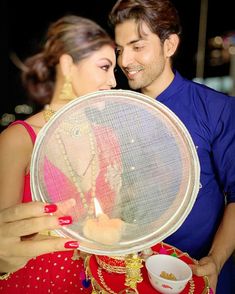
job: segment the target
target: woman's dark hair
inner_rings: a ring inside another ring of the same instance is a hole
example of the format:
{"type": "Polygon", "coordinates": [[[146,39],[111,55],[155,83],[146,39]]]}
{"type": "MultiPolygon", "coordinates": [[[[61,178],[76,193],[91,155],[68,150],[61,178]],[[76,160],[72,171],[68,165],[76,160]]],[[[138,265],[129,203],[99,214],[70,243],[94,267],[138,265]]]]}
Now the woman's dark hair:
{"type": "Polygon", "coordinates": [[[134,19],[138,25],[139,33],[141,37],[141,23],[144,22],[148,25],[149,29],[159,37],[162,43],[172,34],[180,35],[181,31],[181,27],[178,13],[172,2],[165,0],[119,0],[114,6],[110,13],[109,18],[110,24],[113,28],[118,24],[122,23],[127,20],[134,19]]]}
{"type": "Polygon", "coordinates": [[[56,67],[62,54],[69,54],[75,63],[77,63],[81,60],[89,56],[93,52],[99,49],[104,45],[109,45],[114,46],[114,42],[104,29],[94,22],[85,18],[73,15],[68,15],[51,24],[47,32],[45,43],[41,52],[26,59],[24,63],[26,67],[22,73],[22,78],[23,84],[26,88],[28,90],[29,96],[41,104],[45,104],[50,102],[53,93],[56,73],[56,67]]]}

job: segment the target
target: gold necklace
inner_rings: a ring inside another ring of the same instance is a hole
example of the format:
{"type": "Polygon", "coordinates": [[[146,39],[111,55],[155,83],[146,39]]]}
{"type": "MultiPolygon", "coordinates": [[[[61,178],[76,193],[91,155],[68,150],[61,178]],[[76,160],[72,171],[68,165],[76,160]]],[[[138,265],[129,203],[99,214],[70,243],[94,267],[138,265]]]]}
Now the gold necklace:
{"type": "Polygon", "coordinates": [[[112,290],[106,283],[102,273],[102,269],[99,267],[98,266],[97,273],[101,283],[104,288],[105,291],[109,291],[106,293],[114,294],[118,294],[112,290]]]}
{"type": "Polygon", "coordinates": [[[56,138],[63,157],[64,160],[71,179],[80,195],[81,200],[84,207],[88,212],[88,215],[91,216],[94,214],[94,201],[96,189],[96,176],[95,178],[96,170],[96,162],[95,157],[96,154],[95,149],[95,145],[92,132],[90,131],[88,132],[90,149],[91,151],[91,158],[88,163],[87,167],[86,167],[84,172],[80,175],[75,171],[68,157],[68,155],[66,149],[59,130],[57,130],[56,134],[56,138]],[[90,205],[88,205],[85,194],[84,193],[81,187],[81,183],[82,179],[81,178],[85,176],[90,166],[91,166],[91,198],[90,205]]]}
{"type": "Polygon", "coordinates": [[[52,116],[57,112],[51,108],[49,104],[48,104],[46,105],[45,106],[43,110],[43,117],[46,123],[47,122],[48,122],[52,116]]]}

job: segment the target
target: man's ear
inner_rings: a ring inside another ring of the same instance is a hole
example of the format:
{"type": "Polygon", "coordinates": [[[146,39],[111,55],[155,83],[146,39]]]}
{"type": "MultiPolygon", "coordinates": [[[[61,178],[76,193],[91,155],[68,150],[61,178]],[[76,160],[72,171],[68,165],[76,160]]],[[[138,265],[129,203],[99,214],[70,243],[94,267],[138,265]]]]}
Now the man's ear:
{"type": "Polygon", "coordinates": [[[164,49],[165,55],[166,57],[170,57],[173,56],[177,49],[179,44],[179,38],[177,34],[172,34],[165,40],[164,45],[164,49]]]}
{"type": "Polygon", "coordinates": [[[59,60],[59,64],[60,64],[61,71],[64,77],[69,77],[71,74],[71,72],[73,64],[73,60],[71,56],[67,54],[63,54],[63,56],[62,54],[59,60]]]}

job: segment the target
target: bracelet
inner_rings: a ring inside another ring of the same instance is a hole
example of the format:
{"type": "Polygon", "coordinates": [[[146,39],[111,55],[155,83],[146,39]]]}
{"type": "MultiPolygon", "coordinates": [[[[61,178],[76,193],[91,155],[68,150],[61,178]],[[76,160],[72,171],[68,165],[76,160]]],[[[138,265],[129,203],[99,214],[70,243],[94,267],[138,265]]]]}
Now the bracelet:
{"type": "Polygon", "coordinates": [[[1,273],[0,276],[0,280],[6,280],[10,277],[11,273],[1,273]]]}

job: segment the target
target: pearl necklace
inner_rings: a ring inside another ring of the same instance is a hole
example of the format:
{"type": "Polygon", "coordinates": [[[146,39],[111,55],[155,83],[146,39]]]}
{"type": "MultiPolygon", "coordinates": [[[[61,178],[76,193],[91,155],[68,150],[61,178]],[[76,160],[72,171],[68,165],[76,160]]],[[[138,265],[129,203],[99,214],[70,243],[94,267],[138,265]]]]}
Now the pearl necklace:
{"type": "Polygon", "coordinates": [[[56,134],[56,138],[63,157],[65,163],[71,179],[76,188],[80,195],[81,200],[84,207],[87,211],[89,216],[95,215],[94,214],[94,200],[96,192],[96,176],[95,178],[96,173],[97,159],[95,160],[96,156],[94,138],[93,140],[93,135],[89,128],[88,136],[89,138],[89,142],[91,153],[91,158],[89,161],[87,166],[81,176],[74,169],[72,165],[70,160],[69,160],[67,152],[59,130],[57,130],[56,134]],[[91,165],[91,198],[90,205],[88,205],[85,194],[84,193],[81,187],[82,178],[86,175],[88,170],[91,165]]]}

